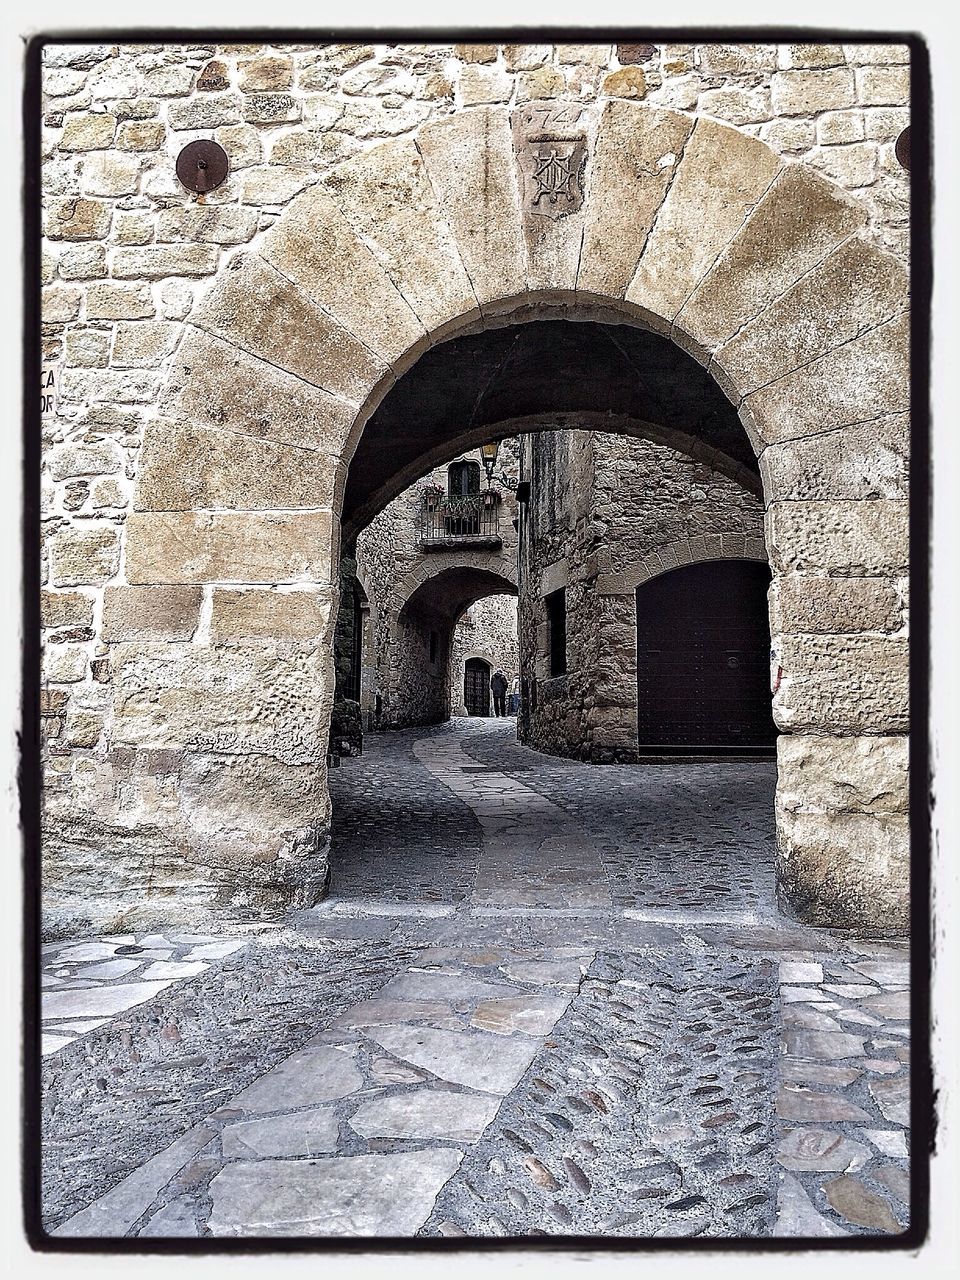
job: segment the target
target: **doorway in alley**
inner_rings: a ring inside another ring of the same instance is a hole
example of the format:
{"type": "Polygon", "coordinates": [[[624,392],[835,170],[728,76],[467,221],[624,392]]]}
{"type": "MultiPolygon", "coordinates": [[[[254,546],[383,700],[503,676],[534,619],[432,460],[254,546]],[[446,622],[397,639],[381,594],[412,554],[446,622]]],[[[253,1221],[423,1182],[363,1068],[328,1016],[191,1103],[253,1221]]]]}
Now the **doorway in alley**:
{"type": "Polygon", "coordinates": [[[479,658],[471,658],[466,661],[464,680],[464,701],[468,714],[472,716],[488,716],[490,711],[490,687],[491,669],[488,663],[479,658]]]}

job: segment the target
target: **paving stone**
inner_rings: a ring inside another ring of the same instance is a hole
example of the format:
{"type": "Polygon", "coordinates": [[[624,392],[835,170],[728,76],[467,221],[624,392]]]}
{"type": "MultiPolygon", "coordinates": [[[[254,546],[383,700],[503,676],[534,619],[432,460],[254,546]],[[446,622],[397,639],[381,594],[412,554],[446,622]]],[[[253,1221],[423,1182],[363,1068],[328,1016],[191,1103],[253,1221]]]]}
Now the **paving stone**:
{"type": "Polygon", "coordinates": [[[789,1174],[784,1173],[778,1196],[778,1217],[771,1234],[776,1237],[831,1237],[849,1235],[848,1231],[834,1223],[817,1211],[800,1181],[789,1174]]]}
{"type": "Polygon", "coordinates": [[[76,976],[81,979],[111,979],[125,976],[142,967],[141,960],[117,958],[97,964],[86,966],[76,971],[76,976]]]}
{"type": "Polygon", "coordinates": [[[861,1002],[861,1008],[877,1014],[886,1019],[907,1020],[910,1016],[910,995],[908,991],[902,991],[873,996],[861,1002]]]}
{"type": "Polygon", "coordinates": [[[864,1055],[864,1038],[840,1032],[820,1031],[788,1031],[784,1034],[788,1054],[798,1057],[820,1059],[840,1059],[864,1055]]]}
{"type": "Polygon", "coordinates": [[[869,1082],[868,1088],[883,1116],[887,1121],[907,1127],[910,1123],[910,1079],[907,1073],[900,1076],[885,1078],[869,1082]]]}
{"type": "Polygon", "coordinates": [[[826,1183],[823,1190],[834,1209],[848,1222],[882,1232],[900,1233],[903,1229],[884,1200],[868,1189],[860,1179],[850,1175],[843,1175],[826,1183]]]}
{"type": "Polygon", "coordinates": [[[484,999],[521,995],[519,989],[505,983],[501,985],[481,981],[470,976],[425,972],[407,972],[391,980],[382,990],[381,997],[386,1000],[417,1001],[444,1001],[457,1007],[471,1008],[484,999]]]}
{"type": "Polygon", "coordinates": [[[481,1029],[508,1035],[516,1031],[535,1036],[547,1035],[567,1006],[567,1000],[557,997],[521,997],[482,1001],[476,1008],[471,1018],[471,1024],[481,1029]]]}
{"type": "Polygon", "coordinates": [[[815,962],[780,961],[779,976],[781,983],[796,984],[821,983],[824,977],[822,964],[815,962]]]}
{"type": "Polygon", "coordinates": [[[394,1000],[375,997],[356,1006],[336,1020],[335,1026],[348,1028],[390,1024],[408,1021],[425,1022],[432,1026],[455,1028],[462,1026],[462,1019],[455,1016],[450,1005],[438,1001],[426,1000],[394,1000]]]}
{"type": "Polygon", "coordinates": [[[205,971],[209,965],[199,961],[189,962],[183,962],[159,960],[151,964],[144,972],[143,976],[144,980],[163,979],[175,980],[192,977],[205,971]]]}
{"type": "Polygon", "coordinates": [[[236,1162],[225,1167],[209,1185],[213,1209],[208,1225],[214,1236],[413,1236],[432,1210],[438,1192],[458,1167],[463,1153],[453,1148],[426,1148],[415,1153],[341,1157],[324,1160],[236,1162]]]}
{"type": "Polygon", "coordinates": [[[457,1092],[435,1088],[424,1088],[365,1102],[350,1119],[350,1126],[364,1137],[383,1137],[433,1139],[443,1138],[459,1142],[475,1142],[495,1116],[502,1100],[499,1096],[457,1092]]]}
{"type": "Polygon", "coordinates": [[[301,1050],[246,1088],[233,1099],[231,1105],[254,1114],[306,1106],[313,1103],[346,1097],[362,1086],[363,1078],[351,1056],[335,1048],[317,1047],[301,1050]]]}
{"type": "Polygon", "coordinates": [[[430,1072],[441,1079],[481,1091],[503,1094],[515,1087],[539,1046],[536,1040],[514,1036],[508,1039],[480,1032],[464,1033],[398,1025],[373,1028],[369,1034],[371,1039],[394,1055],[430,1072]]]}
{"type": "Polygon", "coordinates": [[[229,940],[211,940],[202,941],[189,937],[178,936],[176,941],[197,942],[184,957],[188,961],[204,959],[220,959],[235,953],[247,945],[245,941],[229,940]]]}
{"type": "Polygon", "coordinates": [[[871,1170],[872,1177],[890,1191],[903,1206],[910,1207],[910,1180],[906,1169],[900,1165],[887,1162],[871,1170]]]}
{"type": "Polygon", "coordinates": [[[833,1131],[814,1128],[789,1129],[780,1141],[777,1158],[780,1164],[791,1170],[824,1171],[855,1171],[863,1167],[873,1156],[869,1147],[833,1131]]]}
{"type": "Polygon", "coordinates": [[[222,1132],[222,1149],[225,1158],[296,1156],[308,1157],[337,1150],[339,1125],[335,1109],[331,1107],[318,1107],[270,1118],[227,1125],[222,1132]]]}
{"type": "Polygon", "coordinates": [[[379,1083],[394,1084],[413,1084],[421,1082],[428,1078],[425,1072],[420,1071],[406,1064],[398,1062],[391,1058],[381,1057],[376,1057],[371,1060],[370,1074],[373,1080],[379,1083]]]}
{"type": "Polygon", "coordinates": [[[582,976],[580,966],[566,961],[519,961],[500,966],[501,970],[509,979],[541,985],[555,986],[567,989],[575,989],[579,984],[582,976]]]}
{"type": "Polygon", "coordinates": [[[857,961],[851,967],[877,982],[908,985],[910,978],[910,966],[908,961],[887,960],[857,961]]]}
{"type": "Polygon", "coordinates": [[[872,1142],[881,1153],[888,1156],[906,1158],[908,1154],[905,1133],[901,1130],[888,1130],[864,1129],[860,1132],[872,1142]]]}
{"type": "Polygon", "coordinates": [[[65,1018],[115,1014],[131,1008],[152,998],[172,984],[168,981],[127,983],[95,988],[84,988],[67,991],[55,991],[43,998],[43,1015],[45,1019],[65,1018]]]}
{"type": "Polygon", "coordinates": [[[41,1037],[41,1056],[47,1056],[58,1052],[73,1041],[74,1037],[57,1034],[50,1032],[44,1032],[41,1037]]]}
{"type": "Polygon", "coordinates": [[[57,956],[58,962],[98,961],[111,959],[115,956],[119,942],[89,942],[68,946],[59,951],[57,956]]]}

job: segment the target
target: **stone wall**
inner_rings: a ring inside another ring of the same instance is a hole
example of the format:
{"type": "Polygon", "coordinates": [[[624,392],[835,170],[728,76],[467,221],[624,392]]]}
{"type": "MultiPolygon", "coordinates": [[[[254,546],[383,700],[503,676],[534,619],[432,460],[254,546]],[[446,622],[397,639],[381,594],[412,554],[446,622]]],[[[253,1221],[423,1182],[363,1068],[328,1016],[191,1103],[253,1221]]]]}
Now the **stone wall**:
{"type": "MultiPolygon", "coordinates": [[[[482,599],[468,609],[455,628],[451,661],[451,679],[450,694],[451,708],[455,714],[466,714],[464,695],[465,666],[468,658],[482,658],[491,665],[491,674],[501,669],[508,681],[508,688],[519,672],[518,629],[518,600],[513,596],[497,595],[482,599]]],[[[491,712],[493,707],[491,694],[491,712]]]]}
{"type": "Polygon", "coordinates": [[[520,727],[521,739],[539,750],[601,763],[637,760],[636,586],[654,574],[674,565],[728,554],[764,558],[762,499],[709,466],[652,441],[598,432],[574,431],[525,438],[524,464],[531,477],[531,498],[523,524],[520,625],[523,674],[531,691],[520,727]],[[563,587],[567,595],[567,673],[551,677],[547,612],[544,597],[563,587]]]}
{"type": "MultiPolygon", "coordinates": [[[[332,645],[342,488],[364,405],[437,338],[513,305],[518,293],[589,308],[597,299],[676,336],[716,372],[762,458],[771,564],[782,585],[784,674],[776,715],[794,734],[837,735],[855,769],[862,736],[904,731],[906,633],[872,628],[887,588],[900,600],[906,568],[906,338],[903,275],[909,196],[893,143],[906,119],[908,50],[894,46],[286,46],[49,45],[43,54],[43,653],[47,907],[51,921],[95,918],[106,927],[199,912],[250,911],[308,898],[323,875],[329,806],[323,762],[333,683],[332,645]],[[546,229],[519,196],[507,109],[538,98],[581,113],[589,159],[583,209],[546,229]],[[178,185],[173,165],[184,143],[213,135],[227,149],[233,173],[223,186],[199,199],[178,185]],[[852,633],[806,633],[788,601],[821,597],[828,617],[837,579],[869,583],[852,633]],[[102,892],[104,849],[113,870],[102,892]]],[[[839,811],[851,862],[850,899],[835,911],[902,921],[905,843],[888,855],[895,823],[839,811]],[[879,876],[884,885],[876,911],[857,886],[879,876]]],[[[780,804],[784,881],[816,875],[816,848],[780,804]]]]}

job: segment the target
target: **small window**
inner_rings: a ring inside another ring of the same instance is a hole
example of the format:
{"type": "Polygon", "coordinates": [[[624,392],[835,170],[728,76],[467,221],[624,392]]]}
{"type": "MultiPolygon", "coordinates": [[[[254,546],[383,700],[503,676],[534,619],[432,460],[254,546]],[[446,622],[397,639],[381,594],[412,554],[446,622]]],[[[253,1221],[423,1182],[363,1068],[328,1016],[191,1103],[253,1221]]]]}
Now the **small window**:
{"type": "Polygon", "coordinates": [[[435,664],[437,660],[439,638],[437,632],[431,630],[429,641],[429,660],[431,664],[435,664]]]}
{"type": "Polygon", "coordinates": [[[481,470],[480,464],[474,461],[461,461],[451,465],[448,470],[448,497],[466,497],[480,493],[481,470]]]}
{"type": "Polygon", "coordinates": [[[549,630],[549,644],[550,676],[555,677],[565,674],[567,669],[566,648],[566,610],[565,589],[559,589],[545,597],[545,601],[549,630]]]}

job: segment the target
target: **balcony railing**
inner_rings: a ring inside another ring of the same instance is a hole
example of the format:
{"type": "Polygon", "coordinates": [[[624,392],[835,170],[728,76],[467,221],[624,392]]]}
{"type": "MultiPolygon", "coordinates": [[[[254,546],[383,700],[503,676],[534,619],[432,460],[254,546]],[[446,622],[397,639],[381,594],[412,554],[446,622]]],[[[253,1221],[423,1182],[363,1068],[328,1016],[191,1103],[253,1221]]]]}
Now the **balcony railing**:
{"type": "Polygon", "coordinates": [[[425,489],[422,494],[420,517],[420,543],[422,547],[443,549],[465,545],[496,547],[501,545],[499,526],[500,518],[501,495],[497,490],[488,489],[472,495],[452,497],[437,489],[425,489]]]}

